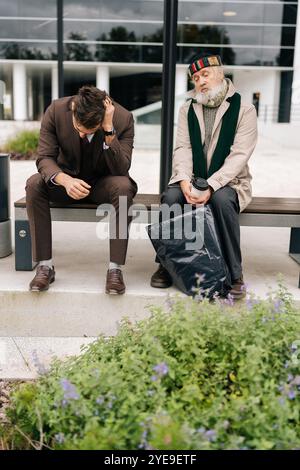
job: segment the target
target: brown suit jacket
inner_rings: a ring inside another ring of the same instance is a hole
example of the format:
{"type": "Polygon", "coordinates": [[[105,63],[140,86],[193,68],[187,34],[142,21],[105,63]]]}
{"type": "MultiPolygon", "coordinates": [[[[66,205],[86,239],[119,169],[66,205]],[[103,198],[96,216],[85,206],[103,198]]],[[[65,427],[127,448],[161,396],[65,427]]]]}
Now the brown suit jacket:
{"type": "MultiPolygon", "coordinates": [[[[66,97],[53,101],[47,109],[42,120],[41,127],[38,150],[38,157],[36,161],[37,169],[47,184],[51,184],[49,179],[58,172],[62,171],[74,177],[78,176],[80,169],[81,150],[79,133],[73,128],[72,117],[71,102],[73,97],[66,97]]],[[[93,169],[96,175],[103,176],[108,175],[123,176],[127,176],[131,163],[134,134],[134,123],[132,113],[127,110],[117,103],[114,103],[115,109],[113,120],[113,124],[116,131],[116,135],[109,149],[103,150],[104,135],[102,130],[98,130],[93,137],[100,144],[94,145],[93,160],[93,169]]]]}

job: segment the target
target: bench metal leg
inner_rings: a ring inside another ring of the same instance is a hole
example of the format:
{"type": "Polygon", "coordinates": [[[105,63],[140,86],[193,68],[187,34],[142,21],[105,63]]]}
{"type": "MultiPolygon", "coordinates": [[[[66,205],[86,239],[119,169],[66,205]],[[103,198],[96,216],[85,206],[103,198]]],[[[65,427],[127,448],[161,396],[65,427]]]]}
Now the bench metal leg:
{"type": "MultiPolygon", "coordinates": [[[[291,230],[290,239],[289,254],[292,259],[294,259],[300,266],[300,228],[296,227],[292,227],[291,230]]],[[[299,276],[299,281],[298,286],[300,289],[300,273],[299,276]]]]}
{"type": "Polygon", "coordinates": [[[32,257],[31,238],[29,224],[28,220],[16,220],[15,223],[15,269],[18,271],[32,271],[37,263],[32,261],[32,257]]]}

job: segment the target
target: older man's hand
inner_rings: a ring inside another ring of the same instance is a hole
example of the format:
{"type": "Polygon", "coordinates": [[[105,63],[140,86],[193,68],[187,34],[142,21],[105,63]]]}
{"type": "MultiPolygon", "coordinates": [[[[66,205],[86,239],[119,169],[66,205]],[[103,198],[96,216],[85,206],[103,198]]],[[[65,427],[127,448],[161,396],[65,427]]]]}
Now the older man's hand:
{"type": "Polygon", "coordinates": [[[180,182],[180,186],[183,193],[186,199],[187,203],[195,205],[204,204],[206,204],[209,200],[212,194],[212,192],[210,188],[209,188],[205,191],[203,193],[200,197],[196,197],[191,194],[191,182],[188,180],[183,180],[181,181],[180,182]]]}

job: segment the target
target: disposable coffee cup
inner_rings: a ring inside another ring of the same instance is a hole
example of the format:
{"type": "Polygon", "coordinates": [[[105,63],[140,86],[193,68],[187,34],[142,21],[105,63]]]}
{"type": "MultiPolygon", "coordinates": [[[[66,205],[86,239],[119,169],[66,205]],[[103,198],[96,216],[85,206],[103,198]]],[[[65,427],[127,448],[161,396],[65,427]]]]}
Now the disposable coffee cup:
{"type": "Polygon", "coordinates": [[[198,177],[199,178],[196,178],[192,179],[191,184],[191,196],[196,197],[201,197],[205,191],[209,188],[209,186],[206,179],[198,177]]]}

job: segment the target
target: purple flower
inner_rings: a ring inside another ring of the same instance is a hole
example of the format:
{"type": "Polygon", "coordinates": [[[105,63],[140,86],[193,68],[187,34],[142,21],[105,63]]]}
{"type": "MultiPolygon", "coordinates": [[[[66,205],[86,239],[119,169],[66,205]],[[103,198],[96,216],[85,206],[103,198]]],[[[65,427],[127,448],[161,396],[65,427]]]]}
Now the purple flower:
{"type": "Polygon", "coordinates": [[[224,303],[230,306],[234,306],[234,298],[230,293],[226,296],[228,297],[224,300],[224,303]]]}
{"type": "Polygon", "coordinates": [[[64,378],[60,380],[60,384],[64,392],[64,396],[62,402],[63,406],[69,402],[71,400],[77,400],[79,399],[79,395],[77,391],[75,386],[68,380],[64,378]]]}
{"type": "Polygon", "coordinates": [[[242,292],[243,291],[247,291],[248,287],[249,289],[249,284],[248,283],[244,283],[241,287],[242,292]]]}
{"type": "Polygon", "coordinates": [[[205,274],[201,274],[197,273],[196,272],[195,277],[197,281],[198,285],[200,285],[200,283],[204,282],[205,278],[205,274]]]}
{"type": "Polygon", "coordinates": [[[204,434],[207,439],[211,442],[215,441],[217,439],[217,435],[216,431],[212,429],[213,430],[207,430],[204,434]]]}
{"type": "Polygon", "coordinates": [[[201,433],[199,434],[204,434],[206,430],[204,427],[201,427],[197,429],[196,432],[201,433]]]}
{"type": "Polygon", "coordinates": [[[148,430],[146,429],[144,429],[142,433],[141,440],[141,441],[138,447],[141,449],[147,449],[149,445],[147,441],[148,434],[148,430]]]}
{"type": "Polygon", "coordinates": [[[213,293],[213,298],[214,300],[218,300],[219,299],[219,295],[220,295],[218,291],[215,291],[214,295],[213,293]]]}
{"type": "Polygon", "coordinates": [[[96,400],[96,402],[98,405],[102,405],[104,402],[104,397],[103,396],[99,396],[96,400]]]}
{"type": "Polygon", "coordinates": [[[63,444],[65,440],[65,437],[63,433],[59,433],[54,436],[57,443],[59,444],[63,444]]]}
{"type": "Polygon", "coordinates": [[[292,374],[288,374],[287,381],[290,382],[292,381],[294,376],[292,374]]]}
{"type": "Polygon", "coordinates": [[[279,313],[280,312],[283,305],[284,304],[282,300],[280,299],[276,299],[273,304],[274,309],[276,313],[279,313]]]}
{"type": "Polygon", "coordinates": [[[34,365],[37,370],[37,371],[39,375],[43,375],[47,373],[47,370],[44,365],[40,360],[39,358],[36,350],[33,350],[32,355],[34,365]]]}
{"type": "Polygon", "coordinates": [[[168,374],[169,370],[169,369],[166,363],[164,362],[162,362],[153,367],[153,369],[157,374],[157,375],[162,377],[163,376],[168,374]]]}
{"type": "Polygon", "coordinates": [[[153,382],[157,381],[158,377],[156,375],[152,375],[151,378],[151,379],[153,382]]]}
{"type": "Polygon", "coordinates": [[[290,390],[288,394],[288,398],[291,400],[295,399],[296,395],[295,391],[294,390],[290,390]]]}

